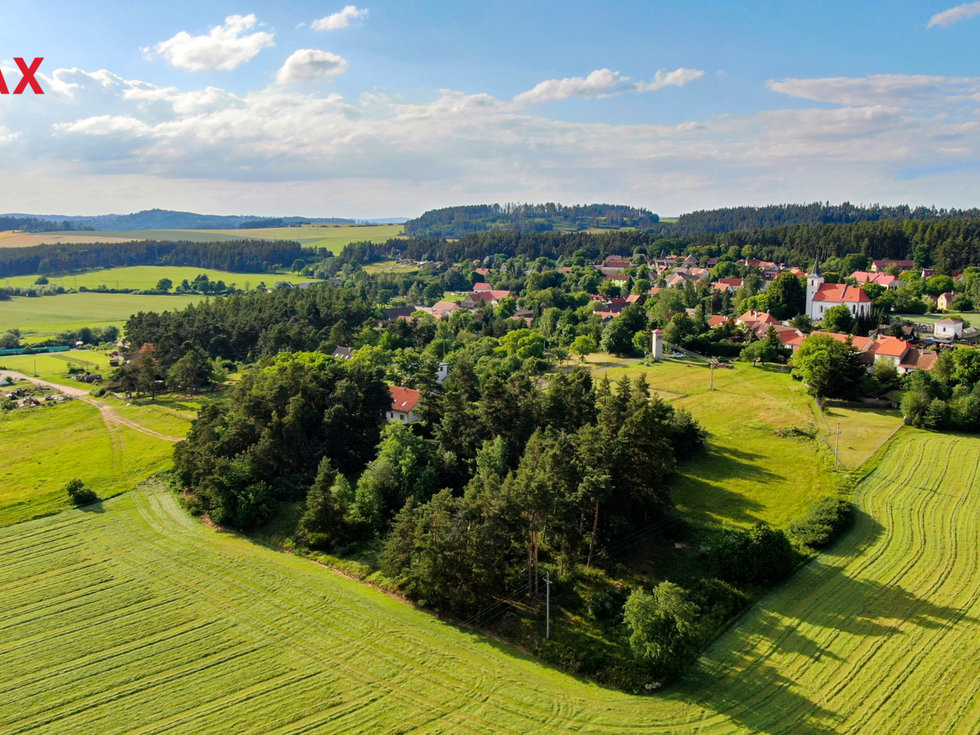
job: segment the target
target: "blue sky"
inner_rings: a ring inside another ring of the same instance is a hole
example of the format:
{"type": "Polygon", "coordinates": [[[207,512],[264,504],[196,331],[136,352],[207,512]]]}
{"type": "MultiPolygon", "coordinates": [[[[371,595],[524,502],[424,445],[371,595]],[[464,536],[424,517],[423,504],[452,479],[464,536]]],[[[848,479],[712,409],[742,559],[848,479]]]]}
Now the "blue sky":
{"type": "Polygon", "coordinates": [[[23,3],[6,6],[0,30],[0,66],[11,90],[21,78],[12,58],[44,56],[39,76],[46,95],[0,95],[0,158],[5,170],[2,210],[87,215],[156,207],[210,212],[364,217],[413,216],[429,208],[466,203],[529,201],[628,203],[668,215],[710,207],[814,200],[976,206],[980,182],[980,74],[977,70],[980,2],[668,2],[317,2],[23,3]]]}

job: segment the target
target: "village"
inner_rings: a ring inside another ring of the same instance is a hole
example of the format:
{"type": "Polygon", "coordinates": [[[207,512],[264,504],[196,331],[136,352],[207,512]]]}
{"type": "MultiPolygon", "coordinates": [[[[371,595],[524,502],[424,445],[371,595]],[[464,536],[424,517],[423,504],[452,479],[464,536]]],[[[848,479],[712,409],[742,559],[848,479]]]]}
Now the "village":
{"type": "MultiPolygon", "coordinates": [[[[938,277],[933,269],[916,268],[912,260],[874,260],[862,271],[822,273],[819,258],[808,271],[774,262],[743,258],[732,263],[713,258],[698,260],[690,255],[649,258],[641,254],[632,256],[610,255],[585,267],[564,265],[555,270],[563,277],[596,285],[581,309],[596,325],[596,350],[604,330],[634,304],[650,316],[648,338],[633,340],[631,357],[654,361],[668,358],[710,361],[713,367],[728,367],[735,356],[759,365],[766,360],[745,349],[750,344],[768,340],[779,349],[767,354],[770,360],[790,363],[809,335],[823,335],[854,349],[868,372],[890,370],[899,378],[915,371],[932,371],[941,352],[954,346],[972,346],[980,337],[980,331],[960,315],[974,308],[966,288],[975,287],[976,271],[938,277]],[[782,319],[764,308],[773,283],[793,285],[799,283],[797,304],[782,304],[782,319]],[[924,289],[924,285],[947,287],[936,295],[924,289]],[[658,299],[675,305],[670,309],[655,309],[658,299]],[[897,306],[912,304],[907,314],[895,313],[897,306]],[[684,325],[687,331],[669,328],[671,323],[684,325]],[[740,303],[753,307],[737,313],[740,303]],[[684,339],[706,333],[707,339],[684,339]],[[659,329],[655,314],[662,319],[659,329]]],[[[447,293],[434,303],[386,307],[380,325],[394,321],[451,320],[457,315],[479,320],[489,312],[508,319],[511,329],[534,328],[542,314],[527,292],[494,287],[493,281],[504,281],[502,269],[493,267],[486,260],[471,263],[472,291],[447,293]]],[[[411,387],[393,386],[389,420],[411,423],[420,419],[414,409],[421,395],[411,387]]],[[[349,346],[335,349],[334,357],[349,359],[353,353],[349,346]]],[[[449,367],[445,361],[439,366],[439,382],[444,381],[449,367]]],[[[433,264],[405,261],[402,266],[426,267],[433,264]]],[[[542,271],[540,267],[523,271],[525,279],[542,271]]]]}

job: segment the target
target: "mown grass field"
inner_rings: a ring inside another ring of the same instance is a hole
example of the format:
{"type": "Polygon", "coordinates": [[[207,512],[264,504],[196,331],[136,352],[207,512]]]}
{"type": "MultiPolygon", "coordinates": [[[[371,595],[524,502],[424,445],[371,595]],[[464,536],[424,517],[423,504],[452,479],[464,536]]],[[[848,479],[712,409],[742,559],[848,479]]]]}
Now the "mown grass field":
{"type": "MultiPolygon", "coordinates": [[[[169,266],[134,266],[91,271],[63,276],[49,276],[49,283],[69,289],[85,288],[94,289],[103,286],[113,289],[137,289],[146,290],[155,288],[160,279],[169,278],[175,286],[185,279],[191,282],[202,273],[213,281],[223,280],[226,285],[233,285],[243,289],[255,287],[261,282],[270,287],[277,281],[296,283],[312,280],[309,278],[293,274],[240,273],[193,267],[169,266]]],[[[35,275],[0,278],[0,287],[32,287],[39,276],[35,275]]]]}
{"type": "Polygon", "coordinates": [[[84,326],[94,327],[112,324],[122,327],[131,315],[141,311],[159,311],[176,310],[205,299],[203,295],[165,295],[73,293],[39,298],[14,297],[6,301],[0,301],[0,332],[17,327],[27,336],[48,336],[64,330],[76,330],[84,326]]]}
{"type": "MultiPolygon", "coordinates": [[[[0,527],[67,508],[69,504],[63,488],[69,480],[77,477],[105,498],[129,489],[147,477],[171,465],[172,444],[123,426],[107,427],[98,408],[79,399],[63,404],[0,413],[0,446],[3,450],[3,459],[0,463],[0,527]]],[[[170,423],[167,428],[180,430],[179,437],[186,433],[189,422],[183,421],[180,426],[170,423]]]]}
{"type": "Polygon", "coordinates": [[[831,553],[822,555],[759,604],[713,646],[684,683],[641,698],[609,691],[552,670],[480,636],[456,629],[370,588],[308,562],[205,527],[182,513],[167,490],[149,486],[85,509],[0,529],[0,655],[0,729],[4,732],[424,732],[771,733],[971,733],[980,730],[980,688],[975,675],[980,659],[980,570],[975,547],[980,525],[980,495],[975,493],[980,440],[903,429],[857,491],[861,511],[855,528],[831,553]]]}
{"type": "Polygon", "coordinates": [[[71,350],[64,352],[9,356],[0,357],[0,368],[16,371],[26,375],[69,386],[90,389],[94,386],[76,381],[68,373],[69,366],[74,365],[94,373],[108,374],[111,370],[108,356],[93,350],[71,350]]]}
{"type": "Polygon", "coordinates": [[[841,449],[842,469],[860,466],[901,424],[899,412],[871,412],[835,409],[830,417],[823,416],[802,385],[780,370],[739,364],[733,369],[714,369],[714,390],[710,390],[710,371],[704,364],[669,359],[649,367],[635,362],[623,368],[594,354],[592,364],[607,368],[593,374],[595,379],[645,376],[652,389],[674,405],[688,410],[709,431],[709,448],[703,457],[685,464],[671,486],[678,509],[697,523],[748,526],[760,520],[780,526],[797,517],[816,499],[836,492],[843,478],[833,471],[833,433],[839,420],[842,428],[841,449]]]}

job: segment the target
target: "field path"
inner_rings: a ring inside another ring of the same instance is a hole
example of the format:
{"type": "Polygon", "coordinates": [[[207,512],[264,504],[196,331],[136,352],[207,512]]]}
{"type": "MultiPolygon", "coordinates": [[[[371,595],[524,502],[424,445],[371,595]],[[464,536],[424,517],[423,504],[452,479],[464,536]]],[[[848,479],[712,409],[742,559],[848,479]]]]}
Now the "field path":
{"type": "Polygon", "coordinates": [[[179,509],[171,493],[159,486],[147,486],[94,507],[0,528],[0,731],[5,733],[228,732],[439,732],[750,733],[822,735],[832,733],[980,733],[980,556],[976,551],[980,530],[980,439],[902,429],[858,489],[859,514],[855,528],[831,553],[823,554],[756,606],[711,648],[684,684],[646,697],[626,696],[562,674],[471,632],[461,631],[367,587],[302,560],[205,527],[179,509]]]}
{"type": "Polygon", "coordinates": [[[106,427],[111,433],[115,433],[118,426],[122,425],[149,436],[168,442],[175,443],[183,438],[166,435],[149,428],[121,415],[114,407],[96,399],[86,389],[58,384],[36,378],[17,372],[6,370],[0,370],[0,377],[26,380],[36,385],[47,387],[61,392],[95,406],[99,410],[106,427]]]}

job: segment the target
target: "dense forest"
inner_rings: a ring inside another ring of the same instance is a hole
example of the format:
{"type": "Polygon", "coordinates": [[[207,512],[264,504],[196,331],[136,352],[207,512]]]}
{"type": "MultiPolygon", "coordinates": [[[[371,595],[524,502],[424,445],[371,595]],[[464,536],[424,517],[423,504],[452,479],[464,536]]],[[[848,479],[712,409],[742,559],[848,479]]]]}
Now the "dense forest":
{"type": "Polygon", "coordinates": [[[498,254],[507,257],[522,256],[531,260],[541,257],[586,262],[612,254],[628,255],[641,251],[650,255],[691,253],[700,258],[719,257],[736,251],[736,258],[747,257],[807,267],[817,258],[841,257],[849,253],[859,253],[874,259],[913,259],[921,267],[932,267],[943,273],[951,273],[980,262],[980,219],[959,218],[930,221],[921,219],[873,221],[818,225],[801,224],[687,237],[628,229],[601,233],[525,233],[503,230],[470,234],[454,240],[434,238],[413,238],[393,239],[381,244],[361,242],[349,244],[342,253],[342,258],[362,263],[399,258],[453,262],[479,260],[498,254]]]}
{"type": "Polygon", "coordinates": [[[243,240],[212,242],[167,241],[138,241],[119,243],[98,243],[81,245],[64,243],[21,248],[0,248],[0,277],[36,274],[53,275],[93,269],[143,265],[190,266],[248,273],[263,273],[290,267],[298,259],[306,258],[317,254],[295,242],[279,240],[243,240]]]}
{"type": "Polygon", "coordinates": [[[540,204],[498,204],[459,206],[427,211],[419,217],[405,223],[405,234],[412,236],[459,237],[465,234],[493,230],[510,230],[516,232],[542,232],[624,227],[647,228],[659,224],[659,216],[646,210],[622,205],[598,204],[569,206],[552,203],[540,204]]]}
{"type": "Polygon", "coordinates": [[[897,221],[912,220],[935,221],[946,219],[980,219],[980,209],[938,209],[934,207],[884,206],[876,204],[865,207],[845,202],[838,205],[818,202],[806,204],[784,204],[761,207],[738,207],[696,211],[679,216],[669,229],[671,233],[686,236],[728,232],[740,230],[753,230],[790,225],[805,225],[848,224],[865,221],[897,221]]]}

